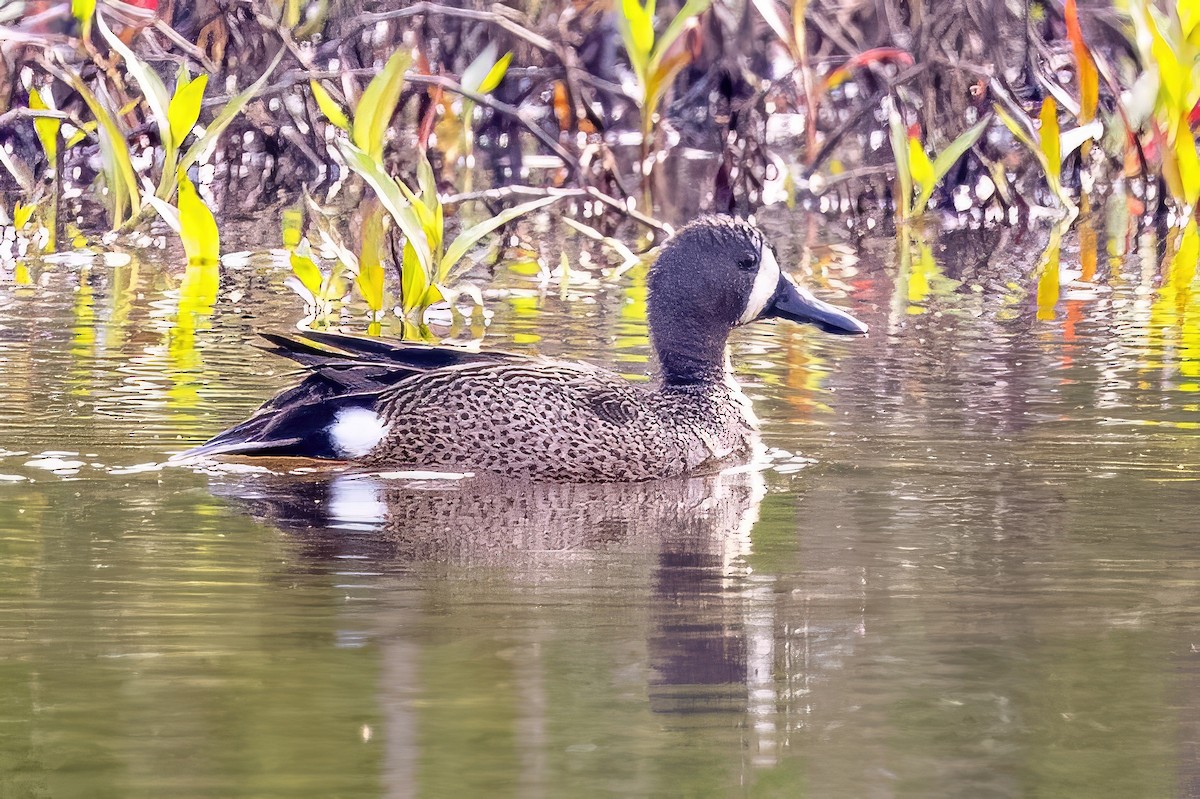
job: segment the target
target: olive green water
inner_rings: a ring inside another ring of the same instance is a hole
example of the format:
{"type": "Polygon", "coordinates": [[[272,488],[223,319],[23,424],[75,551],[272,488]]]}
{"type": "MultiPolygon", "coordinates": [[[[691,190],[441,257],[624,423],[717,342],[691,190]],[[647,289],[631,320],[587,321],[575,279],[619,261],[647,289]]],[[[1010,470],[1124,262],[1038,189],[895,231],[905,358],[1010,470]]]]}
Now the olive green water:
{"type": "MultiPolygon", "coordinates": [[[[250,347],[256,328],[286,328],[302,311],[266,255],[224,270],[214,304],[163,260],[0,268],[0,797],[457,797],[462,796],[1163,797],[1200,795],[1200,524],[1198,520],[1200,324],[1178,259],[1161,262],[1154,238],[1110,231],[1065,241],[1059,260],[1036,272],[1046,234],[952,236],[898,264],[893,240],[835,244],[820,227],[779,218],[770,222],[784,261],[873,326],[869,340],[834,339],[768,322],[737,332],[733,352],[774,451],[762,470],[636,487],[558,487],[159,467],[167,456],[237,420],[291,380],[288,365],[250,347]]],[[[585,358],[633,374],[645,372],[647,351],[638,276],[606,284],[576,269],[568,286],[501,268],[484,345],[585,358]]]]}

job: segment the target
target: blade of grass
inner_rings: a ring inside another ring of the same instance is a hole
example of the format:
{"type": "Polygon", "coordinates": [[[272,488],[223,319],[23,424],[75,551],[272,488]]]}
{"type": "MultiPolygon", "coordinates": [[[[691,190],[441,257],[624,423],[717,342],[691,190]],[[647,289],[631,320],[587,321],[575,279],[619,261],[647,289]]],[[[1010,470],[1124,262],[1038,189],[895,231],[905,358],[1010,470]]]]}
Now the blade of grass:
{"type": "Polygon", "coordinates": [[[190,265],[213,265],[219,262],[219,235],[215,219],[211,211],[200,197],[194,186],[182,171],[178,176],[178,200],[180,235],[190,265]]]}
{"type": "Polygon", "coordinates": [[[562,198],[556,196],[541,198],[509,208],[489,219],[483,221],[461,232],[449,246],[439,264],[436,282],[443,283],[450,270],[479,240],[501,226],[527,213],[550,204],[562,198]]]}
{"type": "Polygon", "coordinates": [[[424,231],[417,214],[403,194],[396,181],[384,172],[381,166],[364,152],[349,141],[339,140],[338,145],[341,153],[350,168],[362,177],[373,190],[383,206],[393,218],[407,239],[412,242],[419,242],[420,246],[415,248],[420,265],[429,274],[429,250],[424,231]]]}
{"type": "Polygon", "coordinates": [[[67,77],[73,87],[80,95],[98,123],[103,165],[109,190],[112,194],[111,221],[114,230],[125,221],[125,208],[129,205],[134,215],[141,212],[141,199],[140,186],[133,166],[125,132],[121,129],[115,118],[76,73],[68,72],[67,77]]]}
{"type": "Polygon", "coordinates": [[[405,72],[411,64],[411,55],[402,49],[396,51],[389,59],[380,73],[373,78],[364,91],[355,109],[351,138],[355,145],[376,160],[382,158],[385,134],[401,95],[405,72]]]}

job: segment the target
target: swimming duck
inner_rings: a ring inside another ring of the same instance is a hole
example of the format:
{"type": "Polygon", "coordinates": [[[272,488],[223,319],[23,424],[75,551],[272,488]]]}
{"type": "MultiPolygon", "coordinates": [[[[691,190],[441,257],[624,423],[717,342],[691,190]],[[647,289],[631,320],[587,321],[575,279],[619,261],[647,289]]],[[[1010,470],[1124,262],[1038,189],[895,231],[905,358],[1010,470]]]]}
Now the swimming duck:
{"type": "Polygon", "coordinates": [[[771,316],[813,325],[832,334],[866,334],[867,326],[848,313],[816,298],[781,271],[774,250],[755,226],[729,217],[704,217],[683,227],[664,246],[648,274],[648,326],[662,374],[653,388],[632,384],[616,374],[589,364],[496,352],[477,352],[311,331],[289,336],[265,334],[276,352],[311,369],[302,383],[267,402],[249,419],[179,457],[243,455],[293,456],[350,461],[374,467],[486,473],[575,483],[636,481],[712,471],[748,456],[755,442],[757,424],[749,401],[735,382],[727,357],[727,340],[733,328],[771,316]]]}

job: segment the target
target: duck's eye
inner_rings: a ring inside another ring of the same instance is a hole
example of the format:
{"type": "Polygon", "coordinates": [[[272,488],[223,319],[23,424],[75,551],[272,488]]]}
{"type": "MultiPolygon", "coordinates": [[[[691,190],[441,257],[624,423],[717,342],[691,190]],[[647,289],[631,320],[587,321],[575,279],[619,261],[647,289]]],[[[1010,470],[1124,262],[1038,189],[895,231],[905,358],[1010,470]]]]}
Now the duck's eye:
{"type": "Polygon", "coordinates": [[[759,258],[756,256],[747,256],[738,262],[738,268],[743,271],[752,271],[756,270],[759,264],[759,258]]]}

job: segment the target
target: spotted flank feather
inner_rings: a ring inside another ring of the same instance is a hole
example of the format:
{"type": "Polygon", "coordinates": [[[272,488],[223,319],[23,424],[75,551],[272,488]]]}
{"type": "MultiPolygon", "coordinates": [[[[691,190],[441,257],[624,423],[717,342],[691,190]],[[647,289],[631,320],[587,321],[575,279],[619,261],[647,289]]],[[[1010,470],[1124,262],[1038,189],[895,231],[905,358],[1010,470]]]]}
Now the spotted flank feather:
{"type": "Polygon", "coordinates": [[[250,418],[182,456],[266,455],[348,460],[377,467],[463,472],[470,471],[554,481],[637,481],[713,470],[746,457],[756,442],[754,413],[728,368],[727,340],[734,327],[771,316],[811,323],[831,333],[864,333],[866,325],[798,288],[782,270],[760,231],[745,222],[710,216],[686,226],[664,246],[648,277],[648,323],[662,378],[654,385],[633,384],[614,373],[582,363],[308,331],[291,335],[265,334],[266,349],[300,363],[307,371],[301,383],[268,401],[250,418]]]}

